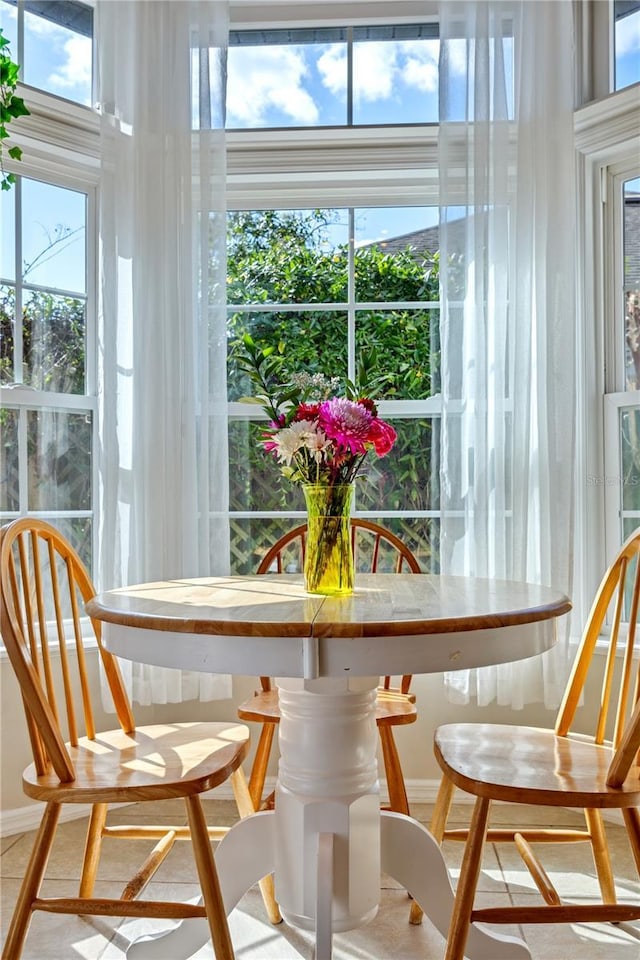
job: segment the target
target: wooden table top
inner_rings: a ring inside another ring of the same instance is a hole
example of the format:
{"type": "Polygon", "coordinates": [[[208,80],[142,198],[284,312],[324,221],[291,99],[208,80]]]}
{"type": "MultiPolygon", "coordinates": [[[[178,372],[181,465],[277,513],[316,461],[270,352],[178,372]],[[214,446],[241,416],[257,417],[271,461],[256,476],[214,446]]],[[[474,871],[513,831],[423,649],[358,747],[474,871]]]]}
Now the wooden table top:
{"type": "Polygon", "coordinates": [[[545,587],[518,582],[420,574],[358,574],[353,595],[336,598],[306,594],[301,575],[275,575],[212,577],[135,585],[99,594],[85,608],[91,616],[113,626],[105,633],[105,645],[118,655],[145,662],[211,671],[288,676],[334,676],[350,670],[357,674],[431,672],[514,660],[539,653],[555,644],[555,619],[572,609],[566,595],[545,587]]]}

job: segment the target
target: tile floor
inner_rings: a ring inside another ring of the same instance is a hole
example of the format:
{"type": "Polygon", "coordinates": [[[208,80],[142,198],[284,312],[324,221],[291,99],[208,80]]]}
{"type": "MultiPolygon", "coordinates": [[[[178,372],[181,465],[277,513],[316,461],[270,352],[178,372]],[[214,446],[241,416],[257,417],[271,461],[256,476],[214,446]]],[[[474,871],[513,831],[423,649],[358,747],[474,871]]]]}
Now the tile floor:
{"type": "MultiPolygon", "coordinates": [[[[117,918],[78,918],[35,913],[23,955],[24,960],[123,960],[129,941],[152,930],[171,928],[171,921],[124,920],[117,918]]],[[[334,960],[438,960],[444,956],[444,940],[427,920],[420,926],[408,925],[408,896],[393,879],[383,876],[381,906],[377,918],[363,928],[334,937],[334,960]]],[[[534,960],[640,960],[640,924],[622,926],[585,924],[556,927],[531,925],[521,929],[534,960]]],[[[257,887],[249,891],[229,918],[237,960],[312,960],[311,937],[283,924],[274,927],[267,922],[257,887]]],[[[525,903],[540,899],[516,852],[508,845],[488,848],[480,885],[482,904],[525,903]]],[[[544,864],[562,896],[597,897],[597,887],[589,851],[584,844],[547,847],[544,864]]],[[[78,877],[85,821],[73,821],[62,825],[49,864],[45,895],[72,895],[73,881],[78,877]]],[[[198,895],[188,844],[179,843],[147,889],[147,897],[190,899],[198,895]]],[[[20,878],[32,845],[33,833],[3,838],[0,846],[2,929],[4,938],[17,893],[20,878]]],[[[129,877],[149,846],[143,842],[106,840],[96,896],[119,896],[122,879],[129,877]]],[[[620,901],[633,901],[640,897],[640,884],[620,826],[611,826],[608,830],[620,901]]],[[[114,811],[111,820],[167,823],[184,822],[181,802],[160,804],[155,815],[147,803],[114,811]]],[[[206,800],[209,822],[232,823],[236,815],[232,801],[206,800]]],[[[511,822],[516,810],[531,823],[541,823],[540,813],[520,807],[495,806],[493,822],[511,822]]],[[[444,853],[455,883],[463,847],[459,843],[446,843],[444,853]]],[[[451,823],[466,824],[470,807],[455,805],[451,823]]],[[[412,813],[420,820],[428,824],[431,806],[415,804],[412,813]]],[[[197,960],[212,960],[214,951],[207,945],[194,954],[197,960]]],[[[561,822],[580,822],[568,811],[558,811],[561,822]]],[[[177,960],[171,955],[158,960],[177,960]]]]}

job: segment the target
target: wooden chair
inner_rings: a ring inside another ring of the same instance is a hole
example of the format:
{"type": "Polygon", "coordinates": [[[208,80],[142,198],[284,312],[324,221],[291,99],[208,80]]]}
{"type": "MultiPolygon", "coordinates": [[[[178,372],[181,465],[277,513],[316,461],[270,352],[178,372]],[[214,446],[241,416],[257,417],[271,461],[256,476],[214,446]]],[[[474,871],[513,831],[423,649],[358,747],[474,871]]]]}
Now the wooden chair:
{"type": "MultiPolygon", "coordinates": [[[[640,748],[640,668],[632,666],[640,593],[640,528],[630,536],[604,576],[592,606],[554,730],[498,724],[453,723],[441,726],[435,732],[435,754],[444,774],[435,805],[431,828],[438,842],[445,838],[467,840],[449,931],[446,960],[462,960],[471,922],[524,924],[535,923],[615,922],[640,918],[640,904],[618,905],[601,810],[621,809],[635,863],[640,876],[640,772],[638,752],[640,748]],[[545,903],[537,906],[474,909],[474,899],[485,841],[514,841],[545,903]],[[585,904],[563,903],[532,847],[532,842],[590,842],[603,900],[585,904]],[[488,828],[491,800],[584,809],[586,830],[499,830],[488,828]],[[594,651],[609,612],[611,617],[607,658],[603,658],[603,674],[596,728],[590,736],[570,731],[588,674],[595,666],[594,651]],[[469,829],[457,831],[445,829],[455,786],[477,797],[469,829]],[[624,646],[622,660],[615,654],[620,639],[624,646]],[[629,623],[627,637],[622,639],[621,622],[629,623]]],[[[414,900],[411,919],[419,923],[422,911],[414,900]]]]}
{"type": "MultiPolygon", "coordinates": [[[[4,960],[19,960],[34,909],[55,913],[168,918],[207,917],[217,960],[231,960],[234,954],[210,841],[224,835],[225,828],[207,828],[199,795],[230,779],[242,815],[254,812],[241,764],[249,749],[249,731],[239,723],[168,723],[136,727],[117,662],[101,645],[100,623],[83,619],[83,606],[95,593],[86,569],[68,542],[51,525],[33,518],[22,518],[0,530],[0,586],[2,638],[21,689],[34,762],[23,772],[23,788],[26,795],[46,804],[2,954],[4,960]],[[78,896],[42,899],[39,894],[63,804],[91,804],[78,896]],[[205,905],[137,899],[177,840],[191,840],[205,905]],[[99,899],[93,896],[103,837],[149,839],[157,842],[118,899],[99,899]],[[151,801],[184,797],[188,826],[107,826],[108,804],[151,801]],[[88,672],[87,639],[96,645],[120,727],[97,733],[88,672]]],[[[277,912],[269,877],[261,884],[273,911],[277,912]]]]}
{"type": "MultiPolygon", "coordinates": [[[[392,686],[392,677],[385,677],[378,690],[376,719],[381,742],[389,797],[388,809],[407,814],[409,810],[403,774],[392,727],[416,722],[415,695],[410,692],[411,675],[403,675],[398,686],[392,686]]],[[[368,520],[352,518],[351,525],[354,560],[357,570],[375,572],[403,572],[420,573],[419,563],[406,545],[390,531],[368,520]]],[[[238,715],[241,719],[261,723],[262,727],[249,779],[249,792],[256,808],[273,806],[273,793],[263,803],[262,796],[275,729],[280,719],[278,692],[268,677],[260,677],[262,689],[238,708],[238,715]]],[[[306,540],[306,523],[293,529],[278,540],[265,555],[257,569],[257,574],[299,572],[303,569],[306,540]]]]}

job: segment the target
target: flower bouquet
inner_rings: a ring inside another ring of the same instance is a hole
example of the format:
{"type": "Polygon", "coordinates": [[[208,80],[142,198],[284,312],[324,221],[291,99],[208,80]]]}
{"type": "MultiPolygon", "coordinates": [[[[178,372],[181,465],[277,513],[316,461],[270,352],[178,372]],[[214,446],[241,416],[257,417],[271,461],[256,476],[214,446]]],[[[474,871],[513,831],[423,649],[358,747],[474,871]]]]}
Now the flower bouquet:
{"type": "Polygon", "coordinates": [[[349,521],[355,478],[361,471],[369,452],[381,457],[390,451],[397,438],[393,427],[378,417],[376,405],[370,398],[358,396],[354,386],[347,381],[343,397],[337,395],[341,382],[339,378],[328,378],[321,374],[297,374],[287,379],[283,377],[283,354],[274,347],[260,348],[249,335],[244,335],[245,352],[239,363],[257,388],[257,394],[251,400],[260,404],[270,420],[260,439],[264,449],[278,460],[283,475],[292,482],[302,486],[308,513],[308,529],[304,565],[305,584],[308,592],[332,595],[352,593],[354,577],[349,521]]]}

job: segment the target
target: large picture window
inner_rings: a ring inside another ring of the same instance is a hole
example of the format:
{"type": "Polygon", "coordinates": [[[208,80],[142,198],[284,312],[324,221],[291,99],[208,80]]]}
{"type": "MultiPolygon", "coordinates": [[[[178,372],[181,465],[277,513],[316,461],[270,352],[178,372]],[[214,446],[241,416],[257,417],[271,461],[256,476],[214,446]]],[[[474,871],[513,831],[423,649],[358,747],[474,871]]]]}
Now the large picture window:
{"type": "Polygon", "coordinates": [[[230,476],[233,558],[237,573],[254,570],[261,550],[291,526],[291,517],[305,515],[301,491],[280,482],[278,467],[257,444],[261,423],[252,406],[241,401],[251,390],[236,364],[244,333],[249,333],[257,344],[283,346],[290,374],[303,371],[351,379],[378,402],[380,412],[399,432],[394,456],[372,463],[364,480],[356,486],[355,513],[379,521],[407,540],[426,570],[438,568],[438,531],[439,291],[437,211],[432,208],[354,208],[348,209],[243,211],[229,214],[228,277],[229,322],[230,476]]]}

